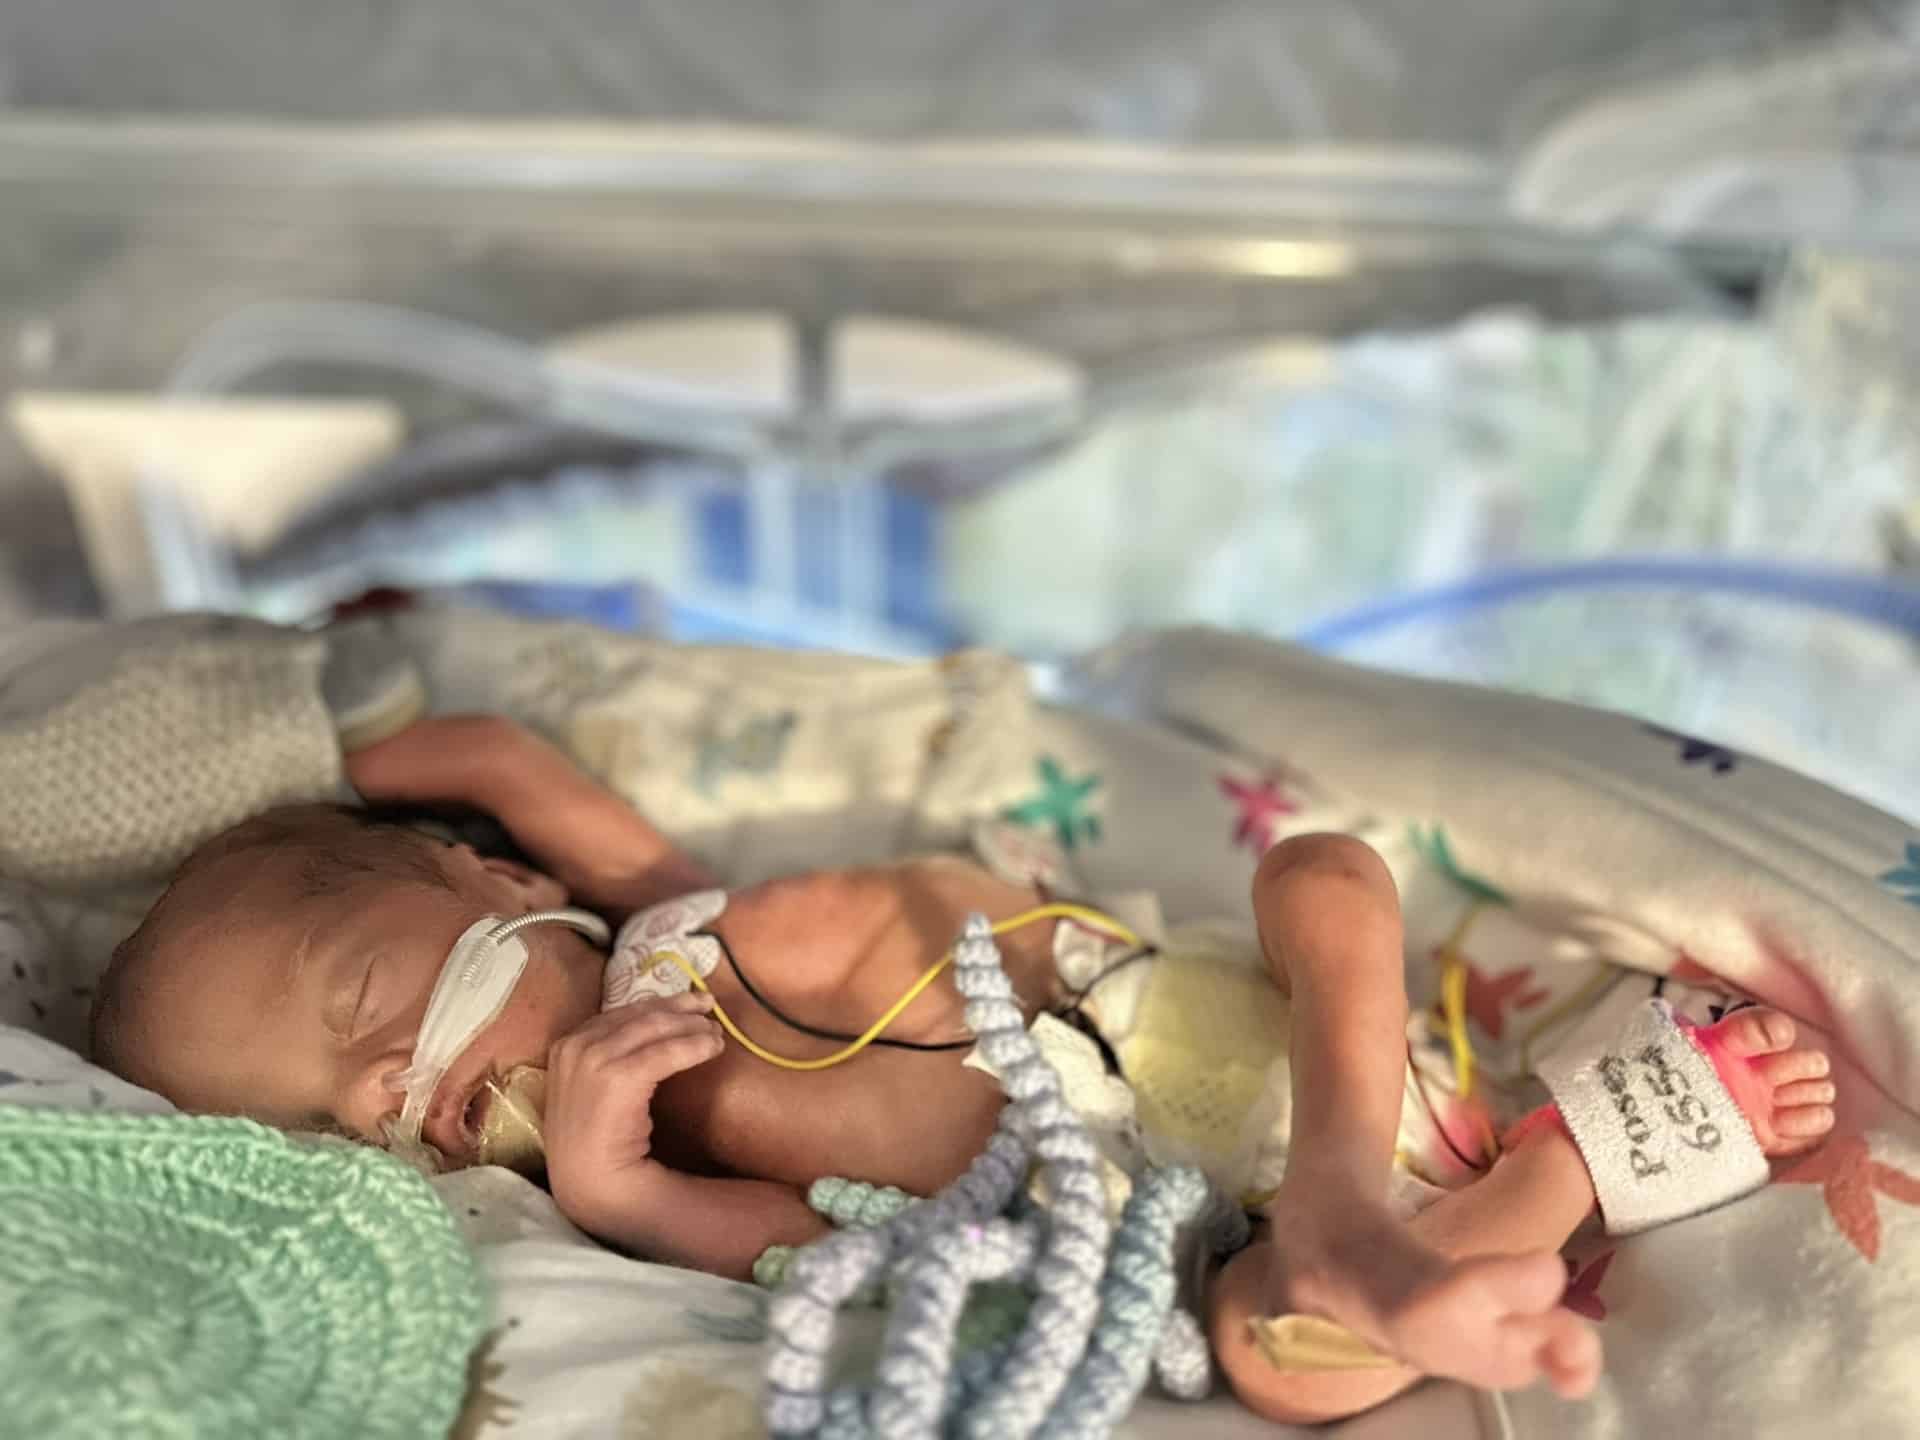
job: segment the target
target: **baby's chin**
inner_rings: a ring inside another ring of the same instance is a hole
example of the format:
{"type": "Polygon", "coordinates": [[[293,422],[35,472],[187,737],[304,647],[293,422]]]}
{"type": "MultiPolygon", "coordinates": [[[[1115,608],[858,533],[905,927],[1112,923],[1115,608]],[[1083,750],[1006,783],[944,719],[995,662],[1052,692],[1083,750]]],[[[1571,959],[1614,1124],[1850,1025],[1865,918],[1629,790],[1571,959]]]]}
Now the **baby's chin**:
{"type": "Polygon", "coordinates": [[[545,1067],[521,1063],[497,1077],[491,1072],[483,1077],[468,1104],[457,1135],[447,1137],[452,1143],[445,1148],[424,1137],[410,1140],[389,1123],[380,1141],[370,1141],[430,1176],[489,1165],[509,1169],[537,1181],[544,1178],[546,1163],[542,1129],[546,1089],[545,1067]]]}
{"type": "Polygon", "coordinates": [[[345,1142],[376,1149],[388,1149],[387,1145],[382,1140],[362,1134],[354,1128],[330,1119],[315,1119],[310,1121],[279,1127],[300,1138],[345,1142]]]}
{"type": "Polygon", "coordinates": [[[482,1087],[482,1101],[471,1127],[475,1142],[472,1163],[501,1166],[536,1179],[546,1171],[543,1129],[547,1076],[544,1066],[523,1065],[513,1068],[498,1080],[489,1079],[482,1087]]]}

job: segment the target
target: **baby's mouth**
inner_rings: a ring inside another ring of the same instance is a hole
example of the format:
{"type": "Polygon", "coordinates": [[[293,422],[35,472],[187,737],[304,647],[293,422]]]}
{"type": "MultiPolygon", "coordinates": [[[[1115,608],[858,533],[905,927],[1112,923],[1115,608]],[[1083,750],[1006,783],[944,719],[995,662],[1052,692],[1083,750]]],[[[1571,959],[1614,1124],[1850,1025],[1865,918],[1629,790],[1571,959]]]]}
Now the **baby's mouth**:
{"type": "Polygon", "coordinates": [[[493,1088],[489,1083],[490,1075],[484,1072],[474,1083],[474,1088],[461,1112],[460,1119],[461,1137],[470,1152],[477,1148],[493,1097],[493,1088]]]}

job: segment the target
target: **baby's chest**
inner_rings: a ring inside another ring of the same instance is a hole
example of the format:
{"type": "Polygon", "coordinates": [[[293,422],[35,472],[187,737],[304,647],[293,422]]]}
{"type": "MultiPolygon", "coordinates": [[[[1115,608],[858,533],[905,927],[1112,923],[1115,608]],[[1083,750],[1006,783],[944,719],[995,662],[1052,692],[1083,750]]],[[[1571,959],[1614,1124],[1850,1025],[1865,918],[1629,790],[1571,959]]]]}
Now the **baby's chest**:
{"type": "Polygon", "coordinates": [[[963,1068],[958,1054],[869,1049],[846,1064],[821,1071],[794,1072],[767,1065],[734,1043],[712,1061],[668,1080],[655,1097],[656,1144],[663,1159],[682,1168],[780,1181],[802,1187],[823,1176],[836,1174],[928,1194],[953,1179],[985,1141],[1003,1101],[998,1084],[981,1071],[963,1068]]]}
{"type": "MultiPolygon", "coordinates": [[[[714,979],[781,1008],[796,1007],[802,1027],[859,1033],[948,950],[970,910],[1002,913],[1024,898],[975,868],[942,861],[796,877],[755,887],[736,894],[713,928],[723,941],[724,961],[714,979]]],[[[935,992],[951,994],[950,985],[928,992],[929,1004],[915,1007],[910,1016],[922,1026],[948,1007],[933,1003],[935,992]]]]}

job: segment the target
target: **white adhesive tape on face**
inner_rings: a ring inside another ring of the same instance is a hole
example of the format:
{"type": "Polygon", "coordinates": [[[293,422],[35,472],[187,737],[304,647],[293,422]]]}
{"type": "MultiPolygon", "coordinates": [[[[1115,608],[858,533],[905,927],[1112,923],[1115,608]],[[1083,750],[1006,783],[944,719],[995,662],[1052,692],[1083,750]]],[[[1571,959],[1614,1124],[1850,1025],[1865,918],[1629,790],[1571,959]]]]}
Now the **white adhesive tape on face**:
{"type": "Polygon", "coordinates": [[[1720,1082],[1712,1064],[1678,1027],[1668,1006],[1657,998],[1636,1009],[1624,1030],[1598,1055],[1544,1062],[1539,1069],[1587,1165],[1608,1233],[1624,1236],[1709,1210],[1761,1187],[1769,1179],[1769,1166],[1748,1121],[1720,1082]]]}
{"type": "Polygon", "coordinates": [[[562,924],[603,945],[609,940],[609,928],[602,919],[582,909],[535,911],[508,921],[494,914],[480,918],[460,935],[446,957],[429,1001],[408,1069],[388,1082],[391,1088],[405,1091],[405,1101],[394,1134],[403,1145],[418,1145],[431,1097],[445,1074],[480,1032],[500,1015],[527,966],[529,953],[518,932],[540,924],[562,924]]]}
{"type": "Polygon", "coordinates": [[[505,923],[501,917],[489,914],[465,929],[446,957],[428,1005],[408,1070],[390,1084],[405,1090],[405,1100],[397,1129],[403,1141],[418,1141],[432,1095],[442,1077],[474,1037],[501,1012],[525,968],[529,952],[515,934],[496,939],[495,934],[505,923]]]}

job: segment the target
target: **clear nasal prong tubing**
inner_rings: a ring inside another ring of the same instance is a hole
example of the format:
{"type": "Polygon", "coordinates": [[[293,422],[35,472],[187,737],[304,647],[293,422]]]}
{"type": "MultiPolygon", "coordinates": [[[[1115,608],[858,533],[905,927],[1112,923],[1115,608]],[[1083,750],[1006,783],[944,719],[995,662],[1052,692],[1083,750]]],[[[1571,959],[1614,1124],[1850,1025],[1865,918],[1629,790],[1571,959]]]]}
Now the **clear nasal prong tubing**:
{"type": "Polygon", "coordinates": [[[488,939],[495,943],[539,924],[554,923],[566,925],[604,947],[611,943],[612,929],[605,920],[589,911],[568,907],[531,912],[502,922],[488,933],[488,939]]]}

